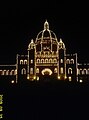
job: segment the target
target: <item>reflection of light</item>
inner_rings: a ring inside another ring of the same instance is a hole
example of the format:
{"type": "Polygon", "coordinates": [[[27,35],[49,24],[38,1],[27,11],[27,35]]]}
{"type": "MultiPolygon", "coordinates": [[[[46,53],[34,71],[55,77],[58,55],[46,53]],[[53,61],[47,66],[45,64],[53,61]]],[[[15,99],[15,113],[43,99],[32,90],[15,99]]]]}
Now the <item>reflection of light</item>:
{"type": "Polygon", "coordinates": [[[82,80],[78,81],[81,83],[84,81],[82,80]]]}
{"type": "Polygon", "coordinates": [[[34,76],[34,79],[36,79],[36,76],[34,76]]]}
{"type": "Polygon", "coordinates": [[[39,77],[37,77],[37,82],[39,79],[39,77]]]}
{"type": "Polygon", "coordinates": [[[29,79],[29,76],[26,78],[29,79]]]}
{"type": "Polygon", "coordinates": [[[13,85],[14,81],[14,80],[12,80],[11,82],[13,85]]]}
{"type": "Polygon", "coordinates": [[[58,76],[58,79],[60,79],[60,76],[58,76]]]}
{"type": "Polygon", "coordinates": [[[65,76],[65,79],[67,79],[67,76],[65,76]]]}

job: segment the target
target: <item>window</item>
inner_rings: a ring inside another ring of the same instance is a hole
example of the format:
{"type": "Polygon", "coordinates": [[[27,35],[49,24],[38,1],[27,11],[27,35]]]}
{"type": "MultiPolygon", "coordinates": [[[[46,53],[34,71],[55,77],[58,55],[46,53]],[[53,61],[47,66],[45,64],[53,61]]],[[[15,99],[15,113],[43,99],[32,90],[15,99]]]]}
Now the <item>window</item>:
{"type": "Polygon", "coordinates": [[[14,70],[11,70],[10,75],[14,75],[14,70]]]}
{"type": "Polygon", "coordinates": [[[53,62],[56,63],[57,63],[57,59],[53,59],[53,62]]]}
{"type": "Polygon", "coordinates": [[[63,63],[63,59],[60,59],[60,63],[63,63]]]}
{"type": "Polygon", "coordinates": [[[72,74],[72,68],[68,68],[68,74],[72,74]]]}
{"type": "Polygon", "coordinates": [[[41,63],[44,63],[44,59],[41,59],[41,63]]]}
{"type": "Polygon", "coordinates": [[[85,69],[83,69],[83,73],[86,75],[87,74],[87,70],[85,69]]]}
{"type": "Polygon", "coordinates": [[[20,60],[20,64],[23,64],[23,60],[20,60]]]}
{"type": "Polygon", "coordinates": [[[7,70],[6,73],[6,75],[9,75],[9,70],[7,70]]]}
{"type": "Polygon", "coordinates": [[[31,59],[30,63],[31,61],[31,64],[33,64],[33,60],[31,59]]]}
{"type": "Polygon", "coordinates": [[[54,73],[57,73],[57,68],[55,68],[54,71],[54,73]]]}
{"type": "Polygon", "coordinates": [[[40,59],[37,59],[37,63],[40,63],[40,59]]]}
{"type": "Polygon", "coordinates": [[[69,77],[69,81],[71,81],[72,80],[70,75],[69,77]]]}
{"type": "Polygon", "coordinates": [[[74,59],[71,59],[70,62],[70,64],[74,64],[74,59]]]}
{"type": "Polygon", "coordinates": [[[49,63],[52,63],[52,59],[49,59],[49,63]]]}
{"type": "Polygon", "coordinates": [[[48,63],[48,59],[45,59],[45,63],[48,63]]]}
{"type": "Polygon", "coordinates": [[[39,68],[37,68],[36,71],[36,73],[39,73],[39,68]]]}
{"type": "Polygon", "coordinates": [[[24,64],[27,64],[27,60],[24,60],[24,64]]]}
{"type": "Polygon", "coordinates": [[[63,74],[63,67],[60,68],[60,73],[63,74]]]}
{"type": "Polygon", "coordinates": [[[4,72],[4,75],[6,75],[6,70],[2,71],[4,72]]]}
{"type": "Polygon", "coordinates": [[[80,69],[80,75],[82,75],[82,69],[80,69]]]}
{"type": "Polygon", "coordinates": [[[68,58],[66,61],[66,64],[70,64],[70,60],[68,58]]]}
{"type": "Polygon", "coordinates": [[[33,68],[30,68],[30,74],[33,74],[33,68]]]}
{"type": "Polygon", "coordinates": [[[24,67],[21,71],[22,76],[23,75],[26,74],[26,69],[24,67]]]}

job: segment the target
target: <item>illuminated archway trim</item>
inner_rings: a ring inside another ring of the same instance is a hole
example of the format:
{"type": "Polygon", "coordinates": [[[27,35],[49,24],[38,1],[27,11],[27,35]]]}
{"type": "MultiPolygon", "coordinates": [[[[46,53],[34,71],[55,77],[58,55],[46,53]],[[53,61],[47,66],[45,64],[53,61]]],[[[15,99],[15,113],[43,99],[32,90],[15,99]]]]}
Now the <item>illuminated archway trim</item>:
{"type": "Polygon", "coordinates": [[[51,76],[52,72],[49,68],[46,68],[42,70],[42,74],[43,76],[45,72],[49,72],[49,76],[50,74],[51,76]]]}

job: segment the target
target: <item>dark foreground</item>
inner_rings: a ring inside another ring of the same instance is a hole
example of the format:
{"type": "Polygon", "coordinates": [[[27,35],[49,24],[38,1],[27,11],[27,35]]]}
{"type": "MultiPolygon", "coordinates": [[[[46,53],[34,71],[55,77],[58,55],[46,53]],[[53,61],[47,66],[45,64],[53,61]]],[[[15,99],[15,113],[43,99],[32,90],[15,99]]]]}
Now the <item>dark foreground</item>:
{"type": "Polygon", "coordinates": [[[52,120],[50,119],[57,120],[78,120],[82,119],[86,120],[87,119],[89,120],[89,83],[77,83],[71,82],[55,81],[49,82],[29,82],[27,81],[20,84],[4,84],[0,86],[0,94],[3,94],[3,115],[4,119],[13,120],[52,120]]]}

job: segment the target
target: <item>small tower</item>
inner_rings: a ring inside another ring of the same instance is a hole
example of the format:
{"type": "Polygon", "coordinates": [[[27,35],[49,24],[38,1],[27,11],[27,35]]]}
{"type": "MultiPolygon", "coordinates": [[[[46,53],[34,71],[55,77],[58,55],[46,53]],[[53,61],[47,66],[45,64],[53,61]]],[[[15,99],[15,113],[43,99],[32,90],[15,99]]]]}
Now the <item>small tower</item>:
{"type": "Polygon", "coordinates": [[[60,42],[58,44],[58,79],[66,79],[66,55],[65,57],[66,54],[66,50],[65,45],[60,37],[60,42]]]}
{"type": "Polygon", "coordinates": [[[35,59],[35,44],[32,38],[31,42],[28,47],[28,64],[27,69],[28,67],[27,73],[28,71],[27,75],[27,79],[32,80],[36,79],[36,73],[35,68],[36,70],[35,59]]]}

